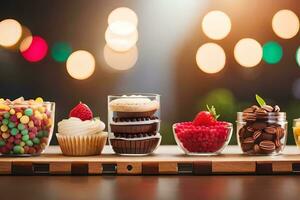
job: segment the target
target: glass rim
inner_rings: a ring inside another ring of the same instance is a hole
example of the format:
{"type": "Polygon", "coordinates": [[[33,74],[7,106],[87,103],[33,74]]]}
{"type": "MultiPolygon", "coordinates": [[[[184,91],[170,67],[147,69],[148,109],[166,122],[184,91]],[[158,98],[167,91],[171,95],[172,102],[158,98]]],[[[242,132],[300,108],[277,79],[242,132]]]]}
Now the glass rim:
{"type": "Polygon", "coordinates": [[[153,97],[158,97],[162,96],[160,94],[152,93],[128,93],[126,94],[118,94],[108,95],[108,98],[131,98],[132,95],[141,95],[139,96],[135,96],[135,98],[153,97]],[[127,96],[124,96],[125,95],[127,96]]]}
{"type": "Polygon", "coordinates": [[[44,102],[40,102],[32,103],[32,104],[27,102],[17,103],[11,103],[13,102],[7,103],[8,102],[2,103],[9,106],[12,105],[25,105],[23,106],[27,105],[25,106],[32,105],[43,105],[56,104],[56,102],[46,101],[44,102]]]}

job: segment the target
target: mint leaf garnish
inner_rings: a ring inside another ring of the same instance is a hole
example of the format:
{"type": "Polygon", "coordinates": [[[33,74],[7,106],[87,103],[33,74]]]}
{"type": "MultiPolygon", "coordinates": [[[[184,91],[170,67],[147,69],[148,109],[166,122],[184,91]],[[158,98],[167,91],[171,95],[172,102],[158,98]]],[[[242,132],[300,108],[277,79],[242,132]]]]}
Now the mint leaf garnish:
{"type": "Polygon", "coordinates": [[[266,103],[264,99],[258,95],[256,93],[256,99],[258,103],[260,106],[261,107],[265,105],[266,105],[266,103]]]}
{"type": "Polygon", "coordinates": [[[216,110],[214,106],[208,107],[210,106],[206,105],[207,109],[216,120],[221,116],[219,115],[217,115],[216,110]]]}

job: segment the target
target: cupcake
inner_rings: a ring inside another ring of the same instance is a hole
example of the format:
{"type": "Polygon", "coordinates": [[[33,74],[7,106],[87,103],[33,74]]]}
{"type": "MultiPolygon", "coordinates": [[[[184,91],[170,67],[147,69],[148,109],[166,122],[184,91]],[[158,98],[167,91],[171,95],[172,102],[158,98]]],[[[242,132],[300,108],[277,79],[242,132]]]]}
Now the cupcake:
{"type": "Polygon", "coordinates": [[[63,154],[70,156],[84,156],[99,155],[101,152],[106,142],[107,138],[107,132],[103,132],[105,128],[105,124],[98,118],[93,118],[93,113],[87,105],[80,102],[76,107],[72,109],[69,115],[69,119],[64,119],[58,123],[58,133],[56,134],[58,141],[63,154]]]}
{"type": "Polygon", "coordinates": [[[109,96],[109,101],[108,105],[109,113],[109,133],[110,131],[109,140],[111,145],[114,151],[119,154],[140,155],[146,155],[152,153],[157,147],[160,143],[161,139],[161,135],[159,134],[160,122],[158,111],[159,111],[159,95],[135,95],[127,96],[109,96]]]}

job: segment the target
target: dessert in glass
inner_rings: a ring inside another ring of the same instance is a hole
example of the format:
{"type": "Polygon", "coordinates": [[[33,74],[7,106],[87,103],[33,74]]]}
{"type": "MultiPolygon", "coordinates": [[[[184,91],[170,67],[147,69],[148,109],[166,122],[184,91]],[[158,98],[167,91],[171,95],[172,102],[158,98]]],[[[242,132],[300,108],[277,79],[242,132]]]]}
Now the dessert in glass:
{"type": "Polygon", "coordinates": [[[122,155],[147,155],[152,153],[159,145],[161,141],[161,136],[159,132],[160,126],[160,96],[156,94],[131,94],[127,95],[114,95],[108,96],[108,120],[109,142],[115,153],[122,155]]]}
{"type": "Polygon", "coordinates": [[[293,122],[293,133],[295,141],[296,144],[299,149],[300,147],[300,118],[296,119],[294,119],[293,122]]]}
{"type": "Polygon", "coordinates": [[[44,102],[42,98],[26,100],[22,97],[21,97],[12,101],[8,99],[0,99],[0,156],[37,156],[44,152],[44,151],[48,146],[50,142],[53,132],[54,124],[55,106],[55,102],[44,102]]]}
{"type": "Polygon", "coordinates": [[[104,132],[105,124],[101,121],[99,117],[93,117],[93,113],[89,107],[81,102],[69,112],[69,119],[64,119],[58,123],[58,132],[56,135],[61,149],[63,154],[69,156],[86,156],[99,155],[102,151],[107,140],[107,132],[104,132]]]}
{"type": "Polygon", "coordinates": [[[186,154],[191,155],[216,155],[221,153],[223,149],[227,146],[231,138],[233,128],[231,123],[217,120],[219,116],[216,113],[214,106],[211,107],[207,106],[208,111],[203,111],[199,112],[193,121],[176,123],[173,126],[173,133],[177,144],[186,154]]]}
{"type": "Polygon", "coordinates": [[[256,96],[257,101],[260,106],[254,105],[246,109],[242,112],[237,112],[237,133],[238,143],[242,150],[245,154],[256,155],[275,155],[280,154],[283,150],[285,146],[287,138],[287,127],[286,112],[280,112],[280,109],[278,105],[273,106],[267,105],[265,101],[257,95],[256,96]]]}

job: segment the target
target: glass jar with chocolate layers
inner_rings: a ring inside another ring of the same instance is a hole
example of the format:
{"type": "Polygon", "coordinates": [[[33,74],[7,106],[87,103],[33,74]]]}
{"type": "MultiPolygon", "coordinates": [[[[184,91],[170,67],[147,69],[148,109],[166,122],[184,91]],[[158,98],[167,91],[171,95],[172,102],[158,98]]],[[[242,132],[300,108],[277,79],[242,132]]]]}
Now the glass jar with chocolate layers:
{"type": "Polygon", "coordinates": [[[280,112],[279,106],[273,106],[265,105],[261,107],[255,105],[246,109],[242,112],[237,112],[237,137],[238,143],[244,153],[252,155],[276,155],[282,152],[285,146],[287,137],[287,127],[286,112],[280,112]]]}
{"type": "Polygon", "coordinates": [[[127,95],[120,95],[108,96],[108,120],[109,142],[115,153],[122,155],[146,155],[152,153],[159,145],[161,140],[161,136],[159,132],[160,126],[160,96],[156,94],[131,94],[127,95]]]}

